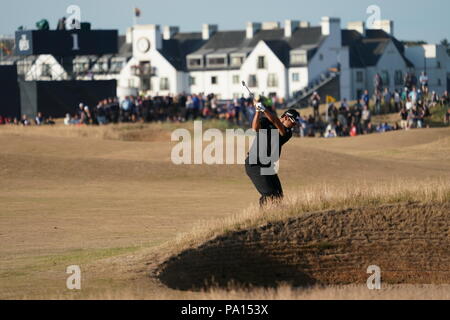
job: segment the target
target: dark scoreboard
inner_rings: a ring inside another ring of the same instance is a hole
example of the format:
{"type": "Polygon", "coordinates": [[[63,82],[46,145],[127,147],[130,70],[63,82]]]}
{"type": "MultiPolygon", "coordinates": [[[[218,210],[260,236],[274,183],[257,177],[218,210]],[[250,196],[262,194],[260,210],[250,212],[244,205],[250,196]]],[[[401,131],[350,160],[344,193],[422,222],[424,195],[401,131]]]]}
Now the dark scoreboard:
{"type": "Polygon", "coordinates": [[[24,31],[16,31],[15,37],[16,43],[15,55],[31,55],[50,54],[56,56],[94,55],[113,54],[118,52],[118,30],[29,30],[24,31]]]}

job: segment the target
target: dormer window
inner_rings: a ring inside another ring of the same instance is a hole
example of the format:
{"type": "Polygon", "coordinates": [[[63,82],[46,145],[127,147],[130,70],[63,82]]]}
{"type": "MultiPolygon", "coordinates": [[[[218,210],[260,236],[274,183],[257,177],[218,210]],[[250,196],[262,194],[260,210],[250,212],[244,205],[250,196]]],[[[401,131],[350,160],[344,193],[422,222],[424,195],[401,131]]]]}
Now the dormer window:
{"type": "Polygon", "coordinates": [[[74,63],[73,68],[75,73],[80,73],[87,72],[89,69],[89,65],[90,65],[88,60],[80,60],[78,61],[74,61],[74,63]]]}
{"type": "Polygon", "coordinates": [[[93,72],[96,73],[106,73],[109,69],[109,65],[108,60],[100,60],[95,63],[93,67],[93,72]]]}
{"type": "Polygon", "coordinates": [[[124,67],[126,63],[126,60],[124,59],[116,58],[111,61],[111,72],[115,73],[119,73],[124,67]]]}
{"type": "Polygon", "coordinates": [[[225,56],[212,56],[207,58],[207,66],[210,67],[226,67],[227,65],[227,57],[225,56]]]}
{"type": "Polygon", "coordinates": [[[199,68],[203,67],[203,62],[201,57],[195,57],[191,58],[188,58],[188,67],[191,68],[199,68]]]}
{"type": "Polygon", "coordinates": [[[52,68],[50,64],[44,63],[43,65],[42,63],[41,69],[42,67],[41,72],[41,76],[44,77],[52,77],[52,74],[51,70],[52,68]]]}
{"type": "Polygon", "coordinates": [[[243,64],[244,60],[244,56],[240,55],[236,55],[231,57],[231,66],[234,67],[239,67],[243,64]]]}
{"type": "Polygon", "coordinates": [[[291,64],[307,64],[308,61],[307,56],[307,52],[305,51],[299,51],[291,53],[291,64]]]}

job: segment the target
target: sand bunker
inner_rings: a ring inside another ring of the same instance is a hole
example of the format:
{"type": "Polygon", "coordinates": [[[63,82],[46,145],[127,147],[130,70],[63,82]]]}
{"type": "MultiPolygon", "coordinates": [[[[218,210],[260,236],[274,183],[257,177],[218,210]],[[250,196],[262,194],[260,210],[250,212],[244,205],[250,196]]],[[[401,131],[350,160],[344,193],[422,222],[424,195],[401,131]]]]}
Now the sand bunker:
{"type": "Polygon", "coordinates": [[[198,247],[184,251],[159,265],[155,273],[161,282],[171,288],[186,290],[200,289],[212,284],[225,287],[231,282],[243,286],[260,286],[269,287],[284,283],[299,286],[318,284],[330,285],[343,284],[365,284],[369,275],[366,268],[370,265],[380,266],[382,283],[401,284],[450,283],[450,202],[445,203],[404,203],[365,208],[309,213],[283,221],[218,237],[198,247]]]}

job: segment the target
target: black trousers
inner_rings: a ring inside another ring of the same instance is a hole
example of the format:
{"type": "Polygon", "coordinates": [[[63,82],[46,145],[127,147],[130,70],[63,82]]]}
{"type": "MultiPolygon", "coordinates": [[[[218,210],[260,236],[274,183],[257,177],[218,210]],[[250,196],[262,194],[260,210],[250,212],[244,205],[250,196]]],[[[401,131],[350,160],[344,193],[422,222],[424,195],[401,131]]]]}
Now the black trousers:
{"type": "Polygon", "coordinates": [[[280,201],[283,197],[283,192],[282,188],[281,183],[277,174],[271,175],[261,175],[261,166],[255,165],[245,164],[246,173],[249,177],[255,186],[258,191],[261,195],[259,202],[260,206],[264,206],[268,200],[273,201],[280,201]]]}

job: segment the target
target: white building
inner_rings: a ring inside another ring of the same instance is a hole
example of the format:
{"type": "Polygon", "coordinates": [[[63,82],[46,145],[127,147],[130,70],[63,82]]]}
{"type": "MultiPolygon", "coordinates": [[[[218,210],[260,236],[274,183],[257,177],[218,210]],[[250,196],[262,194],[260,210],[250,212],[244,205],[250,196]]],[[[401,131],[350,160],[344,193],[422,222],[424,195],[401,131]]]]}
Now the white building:
{"type": "MultiPolygon", "coordinates": [[[[286,20],[282,28],[279,23],[262,23],[248,22],[245,30],[231,31],[219,31],[217,25],[203,25],[201,33],[180,33],[176,27],[165,27],[162,33],[157,25],[135,26],[132,31],[133,56],[122,75],[121,85],[132,84],[151,95],[174,93],[213,93],[222,99],[230,99],[243,95],[241,81],[244,80],[255,93],[261,93],[289,99],[295,96],[302,90],[301,95],[305,96],[313,90],[319,90],[332,79],[325,75],[333,69],[338,72],[337,85],[331,87],[329,93],[337,98],[355,99],[361,96],[364,89],[374,91],[373,78],[378,73],[382,77],[384,85],[391,90],[402,90],[404,77],[407,72],[414,72],[414,63],[406,55],[404,45],[393,36],[393,21],[378,21],[376,30],[366,29],[363,22],[350,23],[346,29],[342,29],[339,18],[323,17],[319,26],[311,26],[309,22],[286,20]],[[149,71],[133,79],[133,69],[149,71]]],[[[447,82],[445,76],[438,91],[445,87],[447,82]]]]}
{"type": "Polygon", "coordinates": [[[364,22],[353,22],[349,23],[346,30],[342,30],[341,72],[340,85],[341,98],[352,100],[360,97],[365,89],[369,90],[370,94],[374,92],[374,78],[377,73],[380,75],[383,82],[383,86],[389,88],[390,91],[399,90],[403,90],[404,78],[407,72],[414,72],[414,64],[405,56],[405,48],[402,43],[395,38],[393,34],[393,21],[382,21],[377,23],[383,29],[366,29],[364,22]]]}
{"type": "Polygon", "coordinates": [[[416,74],[418,79],[422,72],[426,73],[429,79],[429,91],[435,91],[440,94],[447,89],[448,79],[450,76],[450,61],[445,47],[441,45],[419,45],[417,46],[411,46],[406,48],[406,55],[410,61],[411,60],[415,67],[416,74]]]}
{"type": "Polygon", "coordinates": [[[450,66],[450,59],[444,47],[439,45],[425,45],[406,48],[394,35],[393,21],[384,20],[375,22],[376,29],[367,29],[363,22],[352,22],[343,30],[339,18],[323,17],[316,27],[305,21],[286,20],[282,28],[278,22],[248,22],[245,29],[234,31],[220,31],[217,25],[204,24],[200,32],[181,33],[178,27],[151,25],[136,25],[128,29],[126,36],[119,36],[119,53],[112,55],[75,57],[70,66],[48,55],[27,58],[27,71],[21,69],[26,80],[64,80],[70,78],[81,80],[103,80],[116,79],[118,84],[118,96],[135,95],[139,93],[151,96],[184,93],[214,93],[220,99],[231,99],[245,94],[240,82],[245,81],[254,93],[278,96],[294,103],[307,97],[314,90],[323,96],[330,95],[337,99],[353,100],[359,98],[364,90],[374,91],[374,78],[377,73],[381,76],[384,86],[392,90],[402,90],[405,73],[412,72],[419,78],[421,72],[426,70],[429,76],[431,89],[440,94],[447,89],[450,66]]]}

